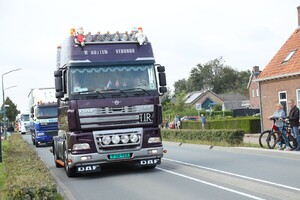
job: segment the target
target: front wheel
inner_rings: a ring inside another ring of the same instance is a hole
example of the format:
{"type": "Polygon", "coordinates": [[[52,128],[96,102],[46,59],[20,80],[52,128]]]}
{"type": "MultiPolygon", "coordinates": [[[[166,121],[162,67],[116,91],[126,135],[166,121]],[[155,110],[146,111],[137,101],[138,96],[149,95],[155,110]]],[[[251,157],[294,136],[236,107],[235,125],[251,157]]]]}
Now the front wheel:
{"type": "Polygon", "coordinates": [[[273,132],[268,135],[267,140],[267,144],[270,149],[274,149],[278,142],[278,138],[277,135],[278,137],[278,132],[276,131],[277,132],[273,132]]]}
{"type": "Polygon", "coordinates": [[[262,148],[268,148],[268,143],[269,135],[271,134],[271,130],[267,130],[263,132],[262,132],[259,137],[259,143],[262,148]]]}
{"type": "Polygon", "coordinates": [[[77,174],[76,171],[75,167],[69,167],[68,162],[68,154],[67,149],[64,143],[64,150],[63,148],[64,156],[64,165],[66,173],[68,177],[76,177],[77,174]]]}
{"type": "Polygon", "coordinates": [[[55,148],[53,144],[53,148],[52,146],[53,150],[54,160],[56,168],[60,168],[63,166],[56,161],[61,159],[58,157],[58,156],[55,148]]]}

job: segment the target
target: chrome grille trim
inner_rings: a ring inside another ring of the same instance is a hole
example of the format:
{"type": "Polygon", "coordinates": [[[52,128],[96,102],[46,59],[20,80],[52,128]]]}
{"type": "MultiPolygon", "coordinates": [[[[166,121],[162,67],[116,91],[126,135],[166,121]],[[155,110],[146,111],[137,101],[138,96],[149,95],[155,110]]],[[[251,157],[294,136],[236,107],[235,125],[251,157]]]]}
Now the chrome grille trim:
{"type": "Polygon", "coordinates": [[[93,133],[94,139],[97,150],[100,153],[107,152],[105,153],[112,151],[110,152],[114,152],[117,150],[123,151],[126,150],[130,151],[131,150],[137,150],[141,149],[141,147],[143,140],[143,128],[130,128],[128,129],[117,129],[111,130],[93,131],[93,133]],[[123,135],[131,135],[129,134],[134,134],[138,135],[139,139],[140,140],[136,143],[128,143],[124,144],[122,143],[116,144],[102,145],[101,143],[103,136],[108,136],[119,135],[120,137],[123,135]]]}
{"type": "Polygon", "coordinates": [[[84,118],[80,118],[80,123],[99,123],[112,122],[116,121],[119,122],[133,120],[139,120],[139,115],[128,115],[124,116],[118,116],[102,117],[94,117],[84,118]]]}
{"type": "Polygon", "coordinates": [[[135,114],[134,113],[150,112],[154,112],[154,105],[152,104],[150,105],[142,105],[128,106],[114,107],[110,107],[92,108],[86,108],[78,109],[79,117],[84,117],[94,115],[101,115],[114,114],[131,113],[135,114]]]}

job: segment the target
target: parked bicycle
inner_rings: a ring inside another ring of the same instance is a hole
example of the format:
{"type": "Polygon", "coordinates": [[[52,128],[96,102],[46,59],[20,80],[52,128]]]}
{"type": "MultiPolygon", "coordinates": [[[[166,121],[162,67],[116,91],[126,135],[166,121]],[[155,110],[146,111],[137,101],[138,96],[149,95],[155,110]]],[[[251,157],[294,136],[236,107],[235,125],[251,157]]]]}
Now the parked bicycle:
{"type": "Polygon", "coordinates": [[[275,120],[277,119],[273,118],[269,119],[272,120],[273,120],[272,128],[268,130],[266,130],[261,133],[259,137],[259,143],[262,148],[269,148],[268,144],[270,139],[271,139],[270,136],[270,135],[276,131],[278,131],[279,130],[277,126],[275,124],[275,120]]]}
{"type": "Polygon", "coordinates": [[[284,125],[282,131],[277,130],[269,134],[267,141],[268,146],[270,149],[274,149],[276,145],[280,143],[282,144],[281,149],[287,148],[286,147],[286,145],[285,140],[286,138],[291,149],[291,150],[295,150],[293,149],[297,148],[297,141],[293,134],[289,125],[288,120],[284,120],[284,125]]]}

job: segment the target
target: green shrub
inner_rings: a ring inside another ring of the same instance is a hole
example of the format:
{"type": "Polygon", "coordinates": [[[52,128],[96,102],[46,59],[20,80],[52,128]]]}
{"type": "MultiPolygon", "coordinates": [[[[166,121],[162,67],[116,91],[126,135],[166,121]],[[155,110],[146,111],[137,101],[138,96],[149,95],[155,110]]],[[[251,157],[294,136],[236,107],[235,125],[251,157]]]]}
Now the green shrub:
{"type": "MultiPolygon", "coordinates": [[[[247,133],[259,133],[260,131],[260,119],[258,118],[249,117],[237,118],[231,118],[227,117],[227,118],[216,119],[212,120],[207,120],[206,127],[208,129],[242,129],[247,133]]],[[[182,121],[181,126],[182,129],[201,129],[201,120],[199,121],[182,121]]]]}
{"type": "Polygon", "coordinates": [[[214,120],[208,120],[206,126],[209,129],[242,129],[247,133],[259,133],[260,131],[260,119],[251,117],[252,118],[246,117],[243,117],[239,118],[230,118],[214,120]]]}
{"type": "Polygon", "coordinates": [[[246,133],[242,130],[236,130],[238,129],[232,130],[213,130],[201,129],[197,130],[185,129],[162,129],[161,131],[163,139],[165,140],[172,141],[182,141],[182,142],[194,140],[192,141],[202,141],[212,143],[226,143],[230,145],[238,145],[243,143],[244,133],[246,133]]]}

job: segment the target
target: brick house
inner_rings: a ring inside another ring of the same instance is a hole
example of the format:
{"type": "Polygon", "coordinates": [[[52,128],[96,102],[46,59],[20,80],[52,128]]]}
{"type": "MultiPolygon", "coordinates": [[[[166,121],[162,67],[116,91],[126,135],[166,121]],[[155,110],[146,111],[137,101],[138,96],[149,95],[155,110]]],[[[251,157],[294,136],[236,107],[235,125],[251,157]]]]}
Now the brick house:
{"type": "Polygon", "coordinates": [[[248,85],[247,86],[249,93],[249,108],[254,109],[258,109],[260,108],[259,95],[259,85],[257,81],[256,81],[258,77],[261,72],[259,68],[259,66],[254,66],[250,76],[249,79],[248,85]]]}
{"type": "Polygon", "coordinates": [[[268,116],[272,115],[275,110],[275,103],[281,103],[284,107],[284,109],[288,115],[289,109],[290,109],[287,102],[290,99],[294,99],[296,102],[298,107],[300,107],[300,6],[296,9],[298,9],[298,27],[291,35],[260,74],[257,80],[259,87],[260,104],[261,116],[261,126],[262,130],[270,129],[272,122],[268,120],[268,116]]]}

